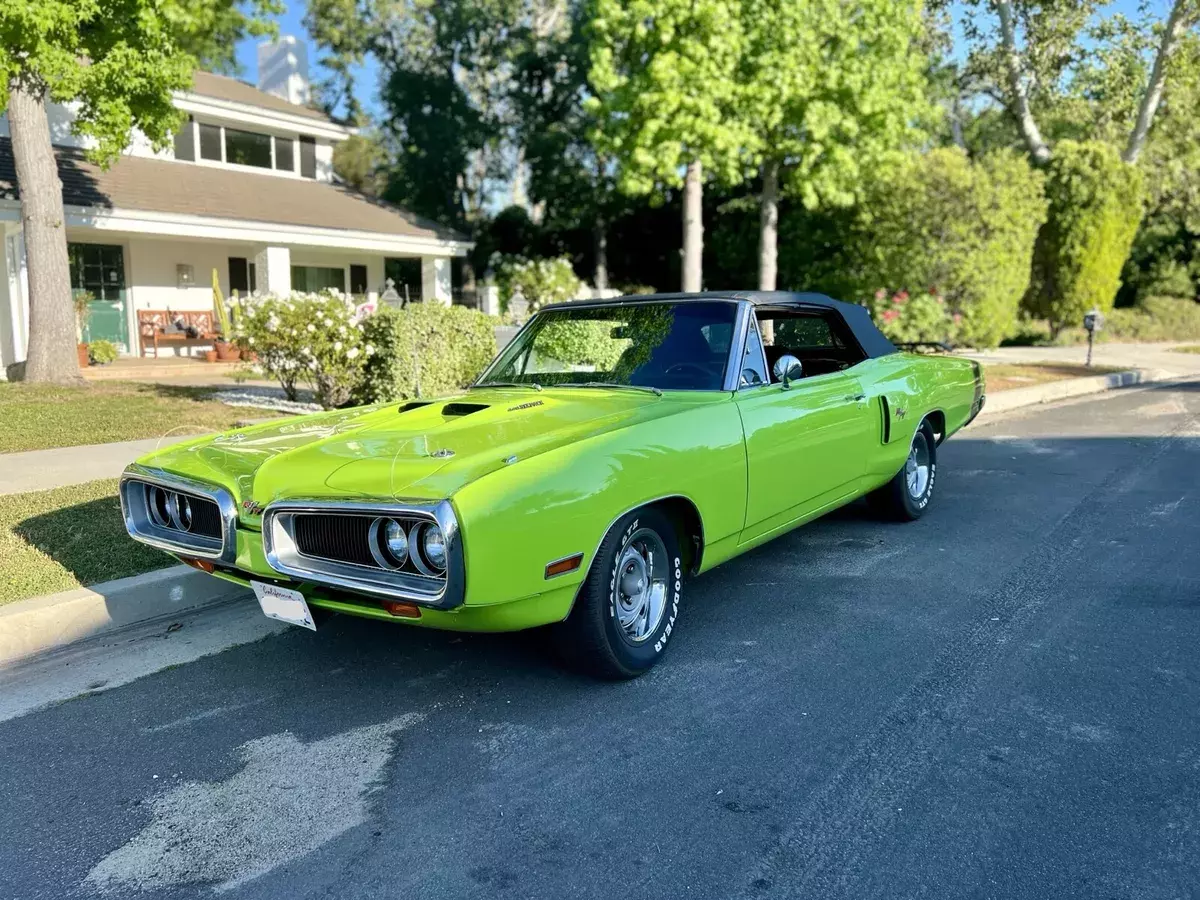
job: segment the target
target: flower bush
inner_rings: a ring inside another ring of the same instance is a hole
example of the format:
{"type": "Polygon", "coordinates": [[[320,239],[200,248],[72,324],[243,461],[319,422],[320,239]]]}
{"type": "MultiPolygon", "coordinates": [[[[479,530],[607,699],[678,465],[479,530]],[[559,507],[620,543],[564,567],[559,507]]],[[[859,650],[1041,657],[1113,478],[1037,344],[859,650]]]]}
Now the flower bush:
{"type": "Polygon", "coordinates": [[[445,306],[435,303],[412,303],[402,309],[386,307],[363,322],[364,336],[376,352],[365,362],[359,382],[354,391],[354,399],[361,403],[384,402],[421,396],[436,396],[457,391],[475,380],[496,353],[495,327],[498,320],[476,310],[461,306],[445,306]]]}
{"type": "Polygon", "coordinates": [[[241,300],[237,340],[243,350],[257,355],[259,365],[269,376],[278,380],[289,400],[296,400],[298,384],[310,384],[320,404],[327,409],[345,406],[361,379],[364,365],[376,353],[375,348],[365,337],[354,299],[334,291],[318,293],[293,293],[287,297],[256,294],[241,300]]]}
{"type": "Polygon", "coordinates": [[[507,256],[499,259],[494,265],[502,312],[507,312],[510,299],[519,290],[529,304],[529,313],[535,312],[543,305],[570,300],[578,295],[582,287],[582,282],[575,274],[569,259],[565,257],[532,260],[514,256],[507,256]]]}
{"type": "Polygon", "coordinates": [[[962,314],[951,311],[942,296],[932,289],[927,293],[911,296],[904,290],[893,293],[878,289],[867,305],[874,322],[888,338],[897,343],[942,342],[953,344],[961,331],[963,320],[962,314]]]}

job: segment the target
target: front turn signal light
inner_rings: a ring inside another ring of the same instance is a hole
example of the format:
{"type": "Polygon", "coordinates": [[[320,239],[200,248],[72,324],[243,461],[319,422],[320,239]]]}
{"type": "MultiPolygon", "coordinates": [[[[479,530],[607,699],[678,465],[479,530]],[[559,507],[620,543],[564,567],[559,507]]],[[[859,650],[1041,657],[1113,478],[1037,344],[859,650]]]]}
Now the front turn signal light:
{"type": "Polygon", "coordinates": [[[395,617],[408,618],[415,619],[420,618],[421,614],[420,608],[415,604],[410,602],[392,601],[385,601],[382,606],[389,614],[395,617]]]}

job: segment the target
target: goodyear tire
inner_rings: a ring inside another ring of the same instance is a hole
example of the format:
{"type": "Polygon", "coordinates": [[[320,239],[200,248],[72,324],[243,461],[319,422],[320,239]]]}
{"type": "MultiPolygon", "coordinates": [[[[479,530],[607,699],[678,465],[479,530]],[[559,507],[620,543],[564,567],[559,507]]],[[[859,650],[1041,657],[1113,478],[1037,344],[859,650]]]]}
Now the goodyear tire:
{"type": "Polygon", "coordinates": [[[652,508],[635,511],[622,517],[605,536],[567,619],[556,628],[556,649],[568,664],[592,675],[613,680],[634,678],[657,664],[677,626],[681,600],[684,567],[675,526],[661,511],[652,508]]]}
{"type": "Polygon", "coordinates": [[[900,521],[910,521],[920,518],[926,511],[933,497],[937,472],[936,459],[937,451],[935,435],[928,421],[924,421],[915,434],[903,467],[889,482],[870,494],[868,498],[874,508],[888,518],[900,521]]]}

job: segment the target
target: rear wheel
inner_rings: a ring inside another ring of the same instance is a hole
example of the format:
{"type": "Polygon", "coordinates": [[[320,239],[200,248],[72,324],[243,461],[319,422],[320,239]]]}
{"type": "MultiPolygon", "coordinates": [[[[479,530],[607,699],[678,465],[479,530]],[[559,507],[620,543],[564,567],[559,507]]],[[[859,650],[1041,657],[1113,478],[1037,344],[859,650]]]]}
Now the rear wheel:
{"type": "Polygon", "coordinates": [[[888,517],[902,521],[910,521],[918,518],[924,513],[932,499],[936,475],[936,438],[929,423],[925,420],[917,430],[904,465],[889,482],[871,493],[868,499],[877,510],[888,517]]]}
{"type": "Polygon", "coordinates": [[[658,661],[676,625],[682,589],[683,567],[676,528],[671,520],[659,510],[652,508],[631,512],[619,520],[605,536],[567,619],[555,628],[555,645],[566,662],[594,676],[611,679],[628,679],[646,672],[658,661]]]}

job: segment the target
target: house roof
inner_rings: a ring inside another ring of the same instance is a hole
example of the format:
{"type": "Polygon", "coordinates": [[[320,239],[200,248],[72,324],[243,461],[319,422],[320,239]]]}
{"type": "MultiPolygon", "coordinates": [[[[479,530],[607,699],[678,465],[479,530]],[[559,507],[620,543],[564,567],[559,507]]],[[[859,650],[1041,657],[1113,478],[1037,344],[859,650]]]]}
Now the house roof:
{"type": "MultiPolygon", "coordinates": [[[[79,149],[59,147],[55,149],[65,205],[98,208],[200,216],[272,224],[462,242],[470,240],[459,232],[342,186],[319,181],[137,156],[124,156],[107,171],[87,161],[79,149]]],[[[0,199],[18,200],[19,192],[10,138],[0,138],[0,199]]]]}
{"type": "Polygon", "coordinates": [[[244,104],[336,124],[342,124],[321,111],[293,103],[265,92],[247,83],[234,78],[197,70],[193,74],[193,85],[190,92],[200,96],[244,104]]]}

